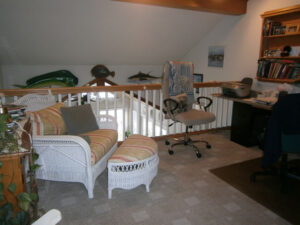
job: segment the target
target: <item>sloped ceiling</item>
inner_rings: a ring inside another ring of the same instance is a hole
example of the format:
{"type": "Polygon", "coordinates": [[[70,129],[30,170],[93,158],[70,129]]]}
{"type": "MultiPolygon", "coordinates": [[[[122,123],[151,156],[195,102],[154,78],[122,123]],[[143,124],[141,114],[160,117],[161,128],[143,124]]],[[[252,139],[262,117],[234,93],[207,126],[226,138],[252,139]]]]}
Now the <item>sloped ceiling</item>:
{"type": "Polygon", "coordinates": [[[14,64],[29,65],[91,65],[99,63],[111,65],[131,64],[136,65],[159,65],[170,59],[180,59],[196,45],[215,24],[222,19],[225,15],[186,10],[127,3],[107,0],[9,0],[0,0],[0,65],[14,64]]]}

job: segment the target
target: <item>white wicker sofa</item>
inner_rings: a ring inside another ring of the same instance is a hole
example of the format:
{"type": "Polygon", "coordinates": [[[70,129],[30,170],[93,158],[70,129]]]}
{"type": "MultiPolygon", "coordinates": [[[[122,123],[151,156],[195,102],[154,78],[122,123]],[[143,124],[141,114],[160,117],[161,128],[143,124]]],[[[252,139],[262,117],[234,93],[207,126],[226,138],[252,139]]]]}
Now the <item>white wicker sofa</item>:
{"type": "MultiPolygon", "coordinates": [[[[38,164],[43,165],[36,171],[36,178],[39,179],[70,182],[78,182],[83,183],[88,191],[88,197],[93,199],[93,191],[96,178],[106,169],[107,163],[108,160],[117,148],[117,143],[115,143],[111,149],[95,164],[91,166],[91,150],[89,145],[82,137],[71,135],[46,135],[42,136],[33,136],[33,147],[39,155],[38,164]]],[[[117,130],[117,125],[114,118],[108,115],[104,116],[104,115],[97,119],[100,129],[112,129],[117,130]]]]}
{"type": "MultiPolygon", "coordinates": [[[[49,130],[48,124],[46,126],[36,114],[42,111],[31,110],[29,106],[27,110],[32,123],[33,133],[32,139],[33,143],[33,147],[39,155],[39,157],[36,163],[42,166],[36,171],[36,178],[40,179],[56,181],[73,182],[78,182],[83,183],[88,191],[88,197],[93,199],[93,191],[96,178],[106,169],[108,159],[117,148],[117,123],[114,117],[107,115],[102,115],[96,118],[99,129],[97,135],[92,134],[93,140],[90,144],[83,138],[79,136],[60,134],[64,133],[63,129],[58,125],[57,118],[54,119],[50,117],[48,119],[56,125],[52,127],[54,135],[49,134],[45,130],[49,130]],[[104,151],[100,154],[95,156],[92,145],[99,135],[102,136],[102,140],[96,142],[96,144],[101,145],[104,151]],[[112,133],[115,134],[113,138],[107,136],[112,133]],[[111,143],[100,143],[104,140],[111,143]],[[44,134],[39,130],[44,130],[45,134],[44,134]]],[[[45,109],[57,110],[54,113],[59,114],[59,109],[53,105],[45,109]]],[[[30,105],[30,102],[21,102],[18,104],[26,104],[30,105]]]]}

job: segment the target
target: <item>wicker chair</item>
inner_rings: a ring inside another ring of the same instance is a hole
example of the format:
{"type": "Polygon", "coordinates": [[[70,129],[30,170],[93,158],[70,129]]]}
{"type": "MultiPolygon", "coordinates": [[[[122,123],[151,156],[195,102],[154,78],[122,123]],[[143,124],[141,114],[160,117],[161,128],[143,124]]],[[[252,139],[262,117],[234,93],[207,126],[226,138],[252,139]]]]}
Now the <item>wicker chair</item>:
{"type": "MultiPolygon", "coordinates": [[[[110,157],[117,148],[117,143],[115,143],[107,153],[98,161],[93,166],[91,163],[91,149],[88,143],[81,137],[73,135],[33,135],[32,140],[34,149],[40,155],[36,163],[42,166],[36,171],[36,178],[46,180],[72,182],[78,182],[83,183],[88,191],[89,198],[93,198],[93,191],[96,178],[106,169],[107,162],[110,157]]],[[[100,116],[96,116],[98,127],[101,129],[110,129],[117,130],[117,122],[114,117],[107,115],[102,115],[100,116]]],[[[23,101],[19,101],[19,104],[23,104],[27,105],[26,111],[36,111],[36,105],[39,105],[38,100],[40,96],[31,94],[30,96],[23,96],[23,101]],[[29,101],[33,98],[33,102],[29,101]]],[[[41,96],[41,101],[44,107],[53,105],[53,99],[50,95],[49,97],[41,96]]]]}
{"type": "Polygon", "coordinates": [[[30,94],[28,94],[23,96],[14,102],[13,104],[20,105],[25,105],[26,107],[26,111],[37,111],[44,108],[54,105],[56,102],[55,96],[50,94],[46,95],[30,94]]]}

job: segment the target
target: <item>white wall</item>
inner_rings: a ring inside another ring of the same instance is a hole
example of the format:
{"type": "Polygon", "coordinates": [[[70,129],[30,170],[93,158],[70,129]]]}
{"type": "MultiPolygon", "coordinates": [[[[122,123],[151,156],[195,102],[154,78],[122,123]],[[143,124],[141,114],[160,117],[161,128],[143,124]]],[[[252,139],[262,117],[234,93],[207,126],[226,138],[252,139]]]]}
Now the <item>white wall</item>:
{"type": "MultiPolygon", "coordinates": [[[[54,71],[63,69],[68,70],[72,73],[79,78],[79,82],[78,87],[94,79],[89,71],[92,69],[93,65],[68,65],[64,66],[52,65],[2,65],[2,69],[4,76],[4,82],[3,84],[4,88],[15,88],[13,84],[25,85],[27,79],[31,78],[35,76],[54,71]]],[[[162,75],[163,68],[162,65],[125,65],[114,65],[110,66],[107,66],[110,71],[115,71],[115,77],[108,76],[108,79],[118,84],[124,84],[128,83],[127,78],[132,75],[136,74],[140,71],[147,73],[151,72],[150,75],[158,77],[162,75]]],[[[155,80],[152,82],[160,82],[160,80],[155,80]]]]}
{"type": "MultiPolygon", "coordinates": [[[[187,61],[192,61],[195,65],[195,73],[204,73],[204,81],[217,80],[217,81],[238,80],[245,76],[255,77],[257,65],[257,60],[259,56],[260,34],[262,22],[260,15],[266,11],[285,7],[293,5],[299,4],[299,0],[248,0],[247,14],[240,16],[223,16],[222,20],[216,26],[212,26],[211,30],[198,43],[182,60],[187,61]],[[225,46],[225,56],[223,68],[212,67],[208,67],[208,46],[225,46]]],[[[94,65],[67,65],[63,66],[55,65],[2,65],[3,84],[3,88],[13,88],[13,84],[25,84],[26,79],[45,73],[61,69],[66,69],[72,71],[79,79],[79,86],[93,79],[89,71],[94,65]]],[[[128,77],[141,71],[147,73],[151,71],[151,75],[159,77],[162,73],[162,65],[108,65],[108,68],[116,72],[115,78],[110,77],[108,78],[119,84],[126,84],[128,77]]],[[[195,24],[196,29],[199,25],[195,24]]],[[[205,23],[204,19],[201,23],[205,23]]]]}
{"type": "Polygon", "coordinates": [[[262,21],[260,15],[267,11],[286,7],[299,4],[300,0],[248,0],[247,14],[240,16],[236,16],[224,17],[222,21],[217,24],[182,60],[191,61],[195,64],[195,72],[204,74],[204,81],[214,80],[218,81],[241,80],[244,76],[256,77],[257,61],[259,56],[260,36],[262,21]],[[223,68],[213,67],[208,67],[208,50],[209,46],[225,46],[225,55],[223,68]]]}
{"type": "Polygon", "coordinates": [[[3,82],[3,77],[1,65],[0,66],[0,89],[4,87],[3,82]]]}

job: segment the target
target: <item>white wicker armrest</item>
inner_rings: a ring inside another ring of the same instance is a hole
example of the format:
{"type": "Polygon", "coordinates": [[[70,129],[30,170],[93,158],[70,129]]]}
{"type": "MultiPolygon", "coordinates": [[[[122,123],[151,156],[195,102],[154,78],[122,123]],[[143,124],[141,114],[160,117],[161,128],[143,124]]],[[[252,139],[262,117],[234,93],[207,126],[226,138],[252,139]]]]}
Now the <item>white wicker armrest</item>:
{"type": "Polygon", "coordinates": [[[34,134],[33,139],[33,148],[39,148],[44,146],[46,147],[50,146],[53,148],[59,148],[61,152],[62,150],[63,152],[64,147],[69,146],[73,147],[74,151],[74,155],[75,153],[76,150],[81,152],[84,154],[85,158],[84,160],[86,164],[85,166],[91,166],[91,152],[89,144],[82,138],[78,136],[72,135],[53,135],[35,136],[34,134]]]}
{"type": "Polygon", "coordinates": [[[101,115],[96,118],[97,120],[98,125],[99,129],[112,129],[117,130],[118,128],[118,126],[116,118],[110,115],[101,115]]]}

